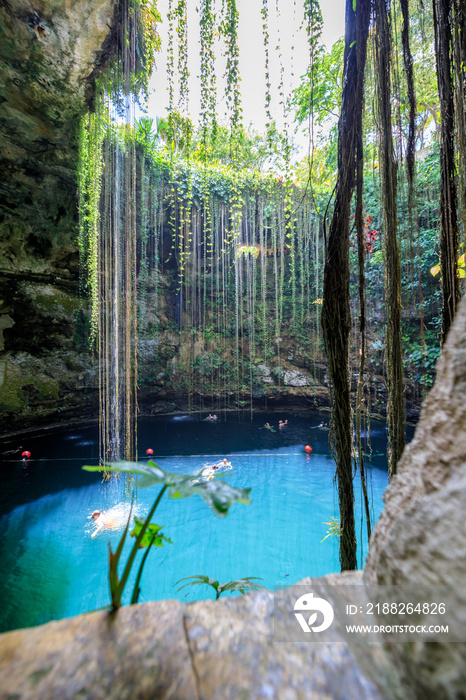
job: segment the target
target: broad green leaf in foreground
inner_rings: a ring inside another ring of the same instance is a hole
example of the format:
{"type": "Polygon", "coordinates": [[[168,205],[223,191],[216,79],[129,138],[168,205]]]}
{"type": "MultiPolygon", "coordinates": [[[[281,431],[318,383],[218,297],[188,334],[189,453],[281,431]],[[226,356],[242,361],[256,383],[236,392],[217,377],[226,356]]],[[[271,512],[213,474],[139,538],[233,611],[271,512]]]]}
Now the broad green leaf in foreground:
{"type": "Polygon", "coordinates": [[[175,499],[180,499],[189,497],[198,494],[218,517],[225,516],[234,502],[246,504],[252,503],[249,496],[250,489],[241,489],[233,487],[223,481],[211,480],[201,481],[199,472],[193,475],[169,472],[163,470],[150,460],[147,464],[123,461],[109,464],[103,467],[95,466],[86,466],[82,468],[88,471],[112,471],[138,474],[140,477],[136,483],[137,487],[144,488],[159,484],[166,486],[168,490],[168,497],[175,499]]]}

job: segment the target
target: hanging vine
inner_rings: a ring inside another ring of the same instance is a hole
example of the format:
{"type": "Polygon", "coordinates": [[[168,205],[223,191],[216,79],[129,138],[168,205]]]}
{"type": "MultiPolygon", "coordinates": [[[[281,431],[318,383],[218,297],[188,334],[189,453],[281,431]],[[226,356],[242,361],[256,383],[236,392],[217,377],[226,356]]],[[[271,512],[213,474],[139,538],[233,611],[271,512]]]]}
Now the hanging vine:
{"type": "Polygon", "coordinates": [[[451,32],[451,0],[433,0],[436,57],[441,119],[441,147],[440,154],[441,176],[441,198],[440,217],[441,227],[440,244],[442,280],[443,313],[442,326],[442,338],[444,343],[459,301],[459,279],[457,273],[457,262],[459,246],[457,219],[457,193],[455,177],[456,171],[454,149],[454,108],[450,51],[452,39],[451,32]]]}
{"type": "Polygon", "coordinates": [[[230,144],[230,152],[233,162],[236,160],[238,147],[237,140],[240,134],[242,122],[242,111],[240,86],[238,32],[239,14],[235,0],[222,0],[222,5],[224,9],[224,18],[220,28],[225,40],[226,46],[226,99],[230,114],[229,116],[231,137],[230,144]]]}
{"type": "Polygon", "coordinates": [[[200,81],[200,120],[203,149],[203,157],[207,163],[208,157],[208,147],[209,135],[213,144],[215,144],[217,128],[216,103],[216,76],[215,69],[214,36],[216,21],[216,16],[214,10],[214,0],[202,0],[200,4],[200,17],[199,21],[200,31],[201,64],[200,81]]]}
{"type": "Polygon", "coordinates": [[[335,195],[335,205],[327,242],[323,293],[322,324],[331,388],[332,414],[331,434],[335,451],[341,533],[340,542],[340,561],[342,570],[355,569],[357,565],[352,464],[352,436],[350,394],[348,365],[349,349],[349,335],[351,324],[349,301],[349,226],[351,199],[354,190],[357,156],[357,132],[362,110],[362,86],[364,67],[358,61],[358,42],[363,42],[369,21],[370,7],[368,0],[358,0],[357,7],[351,0],[347,0],[345,42],[344,73],[341,114],[339,124],[338,174],[335,195]]]}
{"type": "Polygon", "coordinates": [[[384,225],[387,313],[386,348],[388,383],[388,401],[387,410],[388,432],[388,469],[390,477],[394,474],[405,444],[405,424],[404,385],[401,332],[401,275],[397,231],[397,205],[396,198],[397,176],[393,147],[391,114],[390,69],[389,61],[390,51],[390,32],[385,0],[376,0],[376,48],[378,79],[378,109],[380,136],[381,187],[384,225]]]}

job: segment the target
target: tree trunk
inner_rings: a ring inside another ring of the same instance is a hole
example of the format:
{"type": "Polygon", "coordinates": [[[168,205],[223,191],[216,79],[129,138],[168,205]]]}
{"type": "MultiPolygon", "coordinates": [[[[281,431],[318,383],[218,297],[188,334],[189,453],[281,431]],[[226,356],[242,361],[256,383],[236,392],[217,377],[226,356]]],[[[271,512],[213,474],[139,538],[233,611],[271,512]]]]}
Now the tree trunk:
{"type": "Polygon", "coordinates": [[[450,22],[451,0],[433,0],[433,10],[438,87],[439,91],[441,122],[441,145],[440,156],[441,178],[441,199],[440,203],[441,219],[440,245],[443,304],[442,342],[444,342],[452,321],[460,298],[459,281],[456,273],[458,252],[457,199],[455,176],[454,133],[454,109],[450,53],[451,49],[451,27],[450,22]]]}
{"type": "Polygon", "coordinates": [[[385,0],[376,0],[376,42],[378,81],[378,99],[380,142],[380,166],[383,213],[386,278],[387,325],[386,334],[386,350],[388,381],[388,396],[387,417],[389,438],[388,451],[388,471],[390,478],[396,471],[396,467],[405,445],[405,424],[404,386],[401,332],[401,271],[397,235],[397,208],[396,204],[397,180],[397,171],[393,147],[391,112],[390,67],[389,63],[390,51],[390,32],[385,0]]]}
{"type": "Polygon", "coordinates": [[[355,13],[352,0],[346,0],[346,20],[343,91],[341,116],[339,121],[338,174],[335,195],[335,205],[326,248],[326,259],[324,271],[322,326],[327,358],[332,400],[332,438],[335,446],[341,534],[340,541],[340,562],[342,570],[357,568],[352,465],[352,428],[348,363],[351,320],[349,301],[349,236],[351,201],[355,184],[358,135],[361,131],[364,64],[359,62],[365,57],[370,6],[369,0],[358,0],[355,13]]]}

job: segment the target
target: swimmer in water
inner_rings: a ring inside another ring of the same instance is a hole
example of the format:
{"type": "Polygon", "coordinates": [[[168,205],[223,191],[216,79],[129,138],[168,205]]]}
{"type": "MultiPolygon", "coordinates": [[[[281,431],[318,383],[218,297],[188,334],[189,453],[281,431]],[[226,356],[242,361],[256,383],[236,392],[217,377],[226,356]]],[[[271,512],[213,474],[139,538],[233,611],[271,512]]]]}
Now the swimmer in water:
{"type": "Polygon", "coordinates": [[[213,475],[214,470],[218,469],[218,467],[215,463],[214,465],[210,465],[204,468],[201,473],[201,476],[211,478],[213,475]]]}
{"type": "Polygon", "coordinates": [[[96,524],[96,528],[94,532],[92,533],[91,537],[94,538],[106,525],[105,520],[100,510],[94,510],[91,516],[96,524]]]}
{"type": "Polygon", "coordinates": [[[213,465],[214,470],[215,469],[231,467],[232,466],[231,462],[228,461],[227,458],[224,458],[215,465],[213,465]]]}
{"type": "Polygon", "coordinates": [[[90,537],[94,538],[101,530],[106,529],[118,528],[123,522],[116,512],[111,512],[115,509],[111,509],[111,510],[103,513],[99,510],[94,510],[91,516],[96,524],[96,528],[90,537]]]}

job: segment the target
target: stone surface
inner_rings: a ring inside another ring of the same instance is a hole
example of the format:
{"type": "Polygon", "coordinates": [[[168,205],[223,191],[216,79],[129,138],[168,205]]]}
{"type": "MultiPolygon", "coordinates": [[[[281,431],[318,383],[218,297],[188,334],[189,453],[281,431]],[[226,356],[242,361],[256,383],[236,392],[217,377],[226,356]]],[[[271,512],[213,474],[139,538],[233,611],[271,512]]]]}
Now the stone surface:
{"type": "Polygon", "coordinates": [[[375,700],[384,697],[357,664],[347,645],[335,636],[335,641],[327,644],[301,643],[275,643],[273,637],[273,622],[274,614],[273,595],[268,592],[260,592],[245,597],[197,603],[185,607],[185,624],[192,652],[193,663],[199,686],[199,696],[208,700],[257,700],[267,698],[281,700],[361,700],[371,698],[375,700]]]}
{"type": "MultiPolygon", "coordinates": [[[[381,700],[385,697],[356,662],[347,645],[337,638],[328,644],[281,644],[273,642],[273,594],[265,591],[243,597],[181,605],[178,601],[161,601],[123,608],[113,618],[105,612],[93,613],[27,630],[22,630],[0,635],[0,700],[53,700],[63,698],[134,700],[141,698],[185,700],[381,700]]],[[[347,582],[361,581],[357,573],[342,578],[347,582]]],[[[367,656],[374,660],[373,651],[367,650],[367,656]]],[[[334,582],[341,577],[325,577],[334,582]]]]}
{"type": "Polygon", "coordinates": [[[104,43],[110,31],[116,0],[11,0],[0,5],[0,171],[2,175],[0,186],[0,269],[39,272],[68,269],[69,258],[75,261],[77,129],[77,119],[85,106],[86,81],[92,76],[102,56],[104,43]]]}
{"type": "Polygon", "coordinates": [[[314,382],[310,376],[296,370],[288,370],[290,371],[285,371],[283,380],[285,385],[296,387],[308,386],[313,384],[314,382]]]}
{"type": "MultiPolygon", "coordinates": [[[[441,618],[445,625],[454,618],[466,621],[466,399],[466,298],[463,298],[437,367],[437,379],[424,404],[414,438],[405,450],[398,466],[397,472],[384,496],[385,507],[372,535],[364,578],[368,583],[446,586],[448,592],[444,600],[448,613],[441,618]]],[[[428,644],[420,641],[415,644],[393,644],[392,653],[396,664],[401,668],[407,683],[413,687],[413,697],[442,699],[466,697],[466,644],[442,643],[428,644]]]]}
{"type": "Polygon", "coordinates": [[[274,382],[271,370],[267,365],[261,364],[256,365],[256,370],[259,381],[267,384],[271,384],[274,382]]]}
{"type": "Polygon", "coordinates": [[[100,612],[52,623],[36,628],[11,632],[0,636],[0,700],[22,699],[51,700],[75,698],[133,700],[152,698],[184,700],[194,700],[198,697],[181,612],[181,604],[176,601],[164,601],[140,606],[133,606],[121,609],[116,616],[100,612]]]}
{"type": "Polygon", "coordinates": [[[0,429],[11,430],[58,420],[68,415],[79,416],[91,388],[89,382],[93,367],[85,342],[81,342],[78,315],[83,302],[79,297],[79,258],[77,246],[77,146],[78,118],[86,108],[86,91],[90,93],[95,75],[106,58],[108,40],[114,20],[116,0],[10,0],[0,4],[0,383],[0,429]],[[82,354],[87,366],[78,370],[67,368],[67,357],[73,353],[82,354]]]}
{"type": "Polygon", "coordinates": [[[24,428],[30,422],[39,425],[79,416],[83,411],[87,412],[89,405],[97,400],[98,386],[98,365],[87,345],[87,317],[82,308],[82,300],[79,296],[77,286],[56,278],[55,283],[33,280],[22,275],[0,280],[0,346],[2,344],[0,382],[0,429],[24,428]]]}

